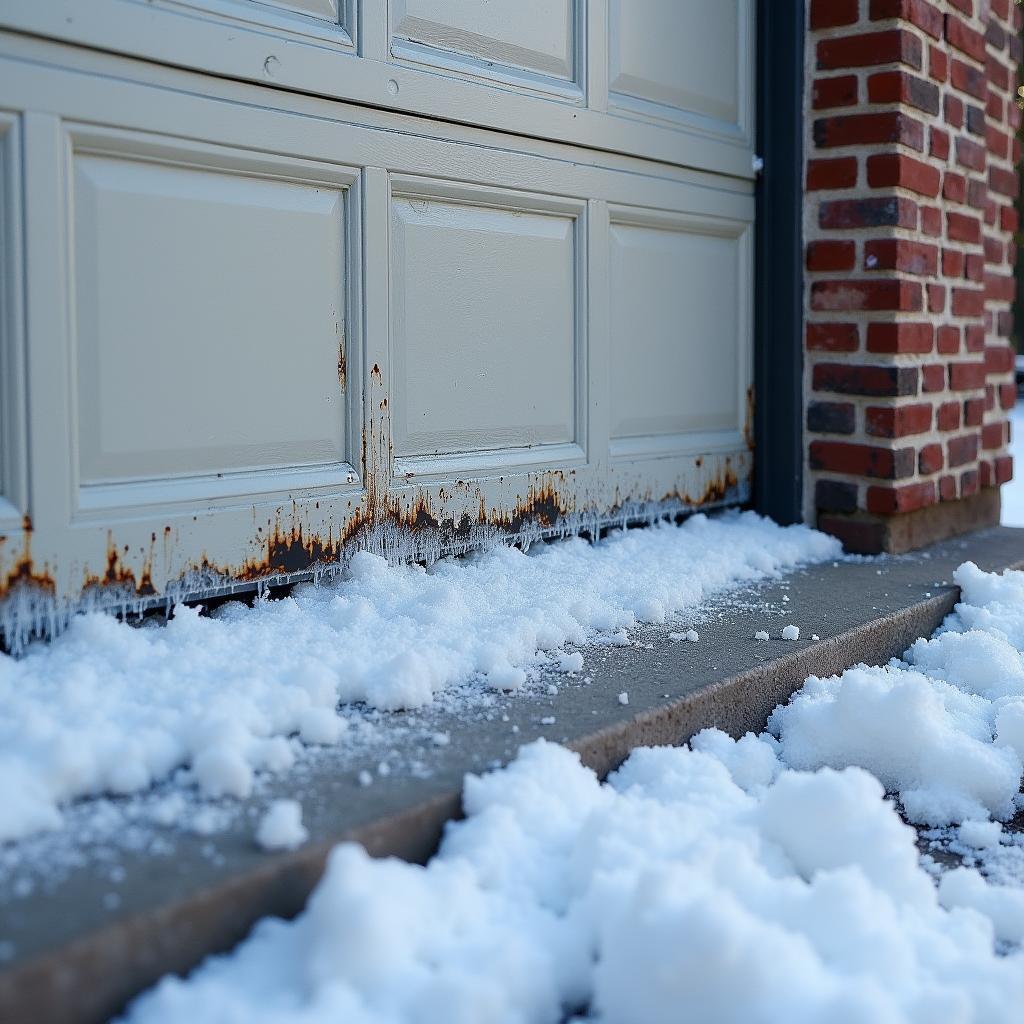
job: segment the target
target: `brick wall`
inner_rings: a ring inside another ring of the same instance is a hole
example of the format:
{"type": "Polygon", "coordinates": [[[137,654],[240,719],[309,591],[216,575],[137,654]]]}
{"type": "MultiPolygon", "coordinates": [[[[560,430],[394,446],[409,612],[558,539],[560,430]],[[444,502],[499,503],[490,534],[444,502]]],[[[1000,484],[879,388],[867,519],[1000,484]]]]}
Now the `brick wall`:
{"type": "Polygon", "coordinates": [[[1018,108],[1014,102],[1020,53],[1020,8],[1008,0],[810,0],[806,101],[806,373],[807,517],[857,551],[904,550],[998,519],[998,485],[1011,477],[1008,410],[1014,404],[1013,355],[1008,343],[1013,283],[1018,108]]]}

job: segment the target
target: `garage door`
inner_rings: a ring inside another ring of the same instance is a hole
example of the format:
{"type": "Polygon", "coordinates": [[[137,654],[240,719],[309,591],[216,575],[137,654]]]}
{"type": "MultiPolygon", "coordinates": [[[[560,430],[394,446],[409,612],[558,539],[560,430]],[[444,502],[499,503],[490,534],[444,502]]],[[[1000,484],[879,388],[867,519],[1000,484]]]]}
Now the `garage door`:
{"type": "Polygon", "coordinates": [[[281,0],[7,0],[0,10],[0,245],[4,281],[0,397],[0,616],[10,644],[60,625],[71,609],[98,603],[124,609],[329,573],[358,547],[425,561],[505,536],[524,540],[746,498],[750,478],[753,0],[281,0]]]}

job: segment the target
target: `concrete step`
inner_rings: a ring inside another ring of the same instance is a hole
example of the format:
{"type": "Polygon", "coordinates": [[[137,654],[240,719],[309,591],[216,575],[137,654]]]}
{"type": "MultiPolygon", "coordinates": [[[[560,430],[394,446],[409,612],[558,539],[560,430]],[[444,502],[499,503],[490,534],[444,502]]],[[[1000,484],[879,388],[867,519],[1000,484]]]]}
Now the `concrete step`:
{"type": "Polygon", "coordinates": [[[735,735],[762,728],[768,715],[812,674],[831,676],[858,662],[883,663],[935,629],[957,600],[951,573],[968,558],[989,570],[1024,564],[1024,530],[997,528],[949,541],[911,555],[811,567],[774,582],[744,588],[704,609],[697,643],[669,639],[679,625],[643,628],[635,632],[636,645],[585,650],[586,670],[573,680],[558,676],[559,694],[497,697],[492,708],[470,707],[386,716],[381,743],[354,756],[342,750],[316,756],[285,777],[271,780],[252,803],[260,809],[275,795],[301,798],[311,841],[295,852],[268,854],[255,848],[251,818],[212,837],[169,831],[175,849],[169,857],[117,850],[123,881],[111,886],[109,858],[85,848],[83,861],[25,898],[0,890],[0,937],[13,953],[0,971],[0,1021],[88,1024],[107,1020],[166,972],[186,972],[207,955],[235,946],[261,916],[297,914],[320,876],[328,850],[342,840],[358,841],[374,854],[424,861],[434,852],[446,821],[458,816],[463,775],[510,761],[519,746],[541,736],[570,745],[601,776],[614,768],[638,745],[681,743],[701,729],[715,724],[735,735]],[[397,770],[385,778],[375,774],[382,752],[399,750],[399,761],[418,760],[427,771],[397,770]],[[410,749],[410,735],[423,736],[422,725],[449,735],[449,744],[410,749]],[[753,632],[765,628],[775,639],[787,622],[801,626],[800,641],[754,641],[753,632]],[[375,773],[373,785],[361,787],[356,780],[362,768],[375,773]],[[116,908],[104,898],[113,888],[118,896],[116,908]],[[629,705],[617,701],[627,691],[629,705]]]}

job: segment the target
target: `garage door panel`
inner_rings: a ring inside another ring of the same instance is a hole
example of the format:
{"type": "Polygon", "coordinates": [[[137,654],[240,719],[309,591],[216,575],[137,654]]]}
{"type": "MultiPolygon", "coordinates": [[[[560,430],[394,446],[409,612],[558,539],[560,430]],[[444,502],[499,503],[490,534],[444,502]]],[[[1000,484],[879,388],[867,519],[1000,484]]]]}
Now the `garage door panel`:
{"type": "Polygon", "coordinates": [[[579,328],[577,321],[580,252],[578,219],[583,204],[545,201],[542,208],[531,207],[531,197],[513,193],[478,193],[475,201],[455,200],[451,191],[419,190],[417,194],[402,194],[400,183],[392,201],[392,425],[396,456],[444,455],[565,444],[576,441],[579,328]]]}
{"type": "MultiPolygon", "coordinates": [[[[246,102],[237,87],[187,74],[124,63],[108,76],[0,56],[10,104],[24,108],[23,207],[1,224],[26,222],[33,244],[25,272],[26,318],[35,362],[15,370],[28,396],[28,441],[14,455],[28,466],[31,551],[12,529],[0,551],[0,583],[12,579],[26,556],[61,614],[82,596],[83,581],[122,608],[322,574],[364,547],[392,558],[433,558],[492,540],[592,530],[601,523],[743,499],[749,491],[750,456],[742,430],[748,415],[752,190],[747,182],[636,161],[608,161],[568,145],[553,148],[435,123],[432,135],[409,119],[360,124],[327,100],[289,95],[289,107],[246,102]]],[[[0,625],[20,607],[0,585],[0,625]]]]}
{"type": "Polygon", "coordinates": [[[743,427],[750,280],[748,228],[741,222],[613,208],[610,223],[611,433],[613,443],[632,438],[645,440],[619,446],[619,452],[636,452],[645,449],[695,449],[706,434],[737,438],[743,427]]]}
{"type": "Polygon", "coordinates": [[[459,56],[474,59],[474,72],[525,71],[570,82],[576,81],[577,5],[573,0],[493,0],[487,4],[466,0],[396,0],[391,6],[395,53],[430,62],[432,50],[437,58],[459,56]],[[402,51],[403,42],[418,44],[422,49],[402,51]]]}
{"type": "Polygon", "coordinates": [[[244,156],[223,154],[220,167],[156,161],[130,153],[130,142],[119,139],[120,151],[97,153],[95,135],[87,151],[72,149],[71,235],[74,239],[74,334],[77,354],[78,472],[82,486],[123,480],[236,473],[250,470],[342,463],[346,456],[345,401],[339,370],[345,326],[345,188],[340,182],[304,181],[248,174],[244,156]]]}
{"type": "Polygon", "coordinates": [[[752,13],[746,0],[692,3],[675,0],[610,0],[608,45],[610,105],[620,111],[646,117],[674,119],[697,117],[708,127],[734,134],[747,134],[749,116],[749,73],[752,13]]]}

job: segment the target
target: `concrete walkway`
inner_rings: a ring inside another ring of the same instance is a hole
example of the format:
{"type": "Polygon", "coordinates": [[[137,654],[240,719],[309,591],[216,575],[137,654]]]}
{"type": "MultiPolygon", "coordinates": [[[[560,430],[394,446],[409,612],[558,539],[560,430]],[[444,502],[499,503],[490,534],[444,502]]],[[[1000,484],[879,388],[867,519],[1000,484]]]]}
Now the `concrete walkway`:
{"type": "MultiPolygon", "coordinates": [[[[55,884],[22,898],[0,891],[0,937],[13,951],[0,973],[0,1021],[92,1022],[106,1020],[130,998],[168,971],[186,971],[207,954],[234,946],[260,916],[298,913],[318,878],[328,851],[338,840],[355,839],[374,853],[424,860],[434,851],[445,821],[458,814],[463,775],[510,761],[519,746],[540,736],[568,744],[602,775],[620,763],[635,745],[681,742],[705,726],[716,725],[734,734],[760,729],[771,710],[813,674],[830,675],[860,661],[877,664],[902,653],[917,637],[930,634],[955,603],[957,589],[947,583],[957,565],[969,558],[988,570],[1024,563],[1024,530],[999,528],[941,544],[915,555],[812,567],[777,582],[740,590],[704,612],[697,643],[669,639],[679,626],[640,629],[633,647],[586,649],[586,671],[572,680],[557,676],[558,694],[503,697],[487,710],[417,712],[417,721],[449,736],[447,746],[424,745],[415,755],[427,770],[377,775],[380,747],[355,760],[328,756],[314,758],[300,771],[273,781],[258,795],[261,808],[274,793],[301,798],[311,840],[296,853],[266,854],[254,847],[251,817],[212,838],[173,832],[174,855],[157,858],[125,851],[119,857],[118,905],[113,909],[102,897],[110,891],[109,864],[88,856],[55,884]],[[801,627],[799,642],[776,639],[787,622],[801,627]],[[361,769],[375,773],[372,786],[360,786],[355,778],[361,769]],[[773,635],[768,643],[752,639],[761,628],[773,635]],[[625,690],[628,706],[617,698],[625,690]]],[[[388,716],[397,747],[408,742],[407,715],[388,716]]]]}

